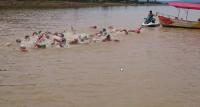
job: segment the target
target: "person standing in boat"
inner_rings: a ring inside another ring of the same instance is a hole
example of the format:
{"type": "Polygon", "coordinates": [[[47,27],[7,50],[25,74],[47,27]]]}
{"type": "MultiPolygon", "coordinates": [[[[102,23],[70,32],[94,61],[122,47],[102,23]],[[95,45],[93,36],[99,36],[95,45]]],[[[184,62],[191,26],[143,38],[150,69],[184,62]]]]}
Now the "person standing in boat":
{"type": "Polygon", "coordinates": [[[147,18],[144,19],[146,19],[145,24],[151,23],[149,22],[155,23],[155,19],[154,16],[155,16],[151,10],[150,10],[147,18]]]}

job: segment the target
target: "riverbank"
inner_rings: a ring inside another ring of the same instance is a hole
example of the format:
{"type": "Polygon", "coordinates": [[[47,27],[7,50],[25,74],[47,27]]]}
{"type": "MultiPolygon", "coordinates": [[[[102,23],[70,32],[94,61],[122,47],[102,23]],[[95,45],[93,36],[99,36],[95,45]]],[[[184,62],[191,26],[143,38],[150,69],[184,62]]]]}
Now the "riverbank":
{"type": "Polygon", "coordinates": [[[148,4],[142,3],[144,4],[128,3],[107,3],[109,2],[101,3],[89,3],[75,2],[59,1],[0,1],[0,8],[77,8],[90,7],[103,6],[101,7],[114,6],[128,6],[145,5],[162,5],[160,4],[148,4]]]}
{"type": "Polygon", "coordinates": [[[75,8],[88,7],[103,6],[116,6],[131,5],[135,5],[137,4],[132,4],[116,3],[88,3],[74,2],[58,1],[18,1],[12,2],[4,1],[0,1],[0,8],[75,8]]]}

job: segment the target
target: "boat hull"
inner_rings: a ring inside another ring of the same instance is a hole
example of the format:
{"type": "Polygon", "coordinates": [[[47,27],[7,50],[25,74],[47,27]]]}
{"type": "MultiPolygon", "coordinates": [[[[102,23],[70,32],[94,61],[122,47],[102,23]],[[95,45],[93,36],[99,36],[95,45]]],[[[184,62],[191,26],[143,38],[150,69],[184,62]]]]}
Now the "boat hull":
{"type": "Polygon", "coordinates": [[[176,19],[168,18],[164,16],[158,16],[159,20],[161,25],[165,27],[176,27],[187,28],[196,29],[200,29],[200,22],[196,21],[189,21],[176,19]]]}
{"type": "Polygon", "coordinates": [[[156,23],[150,23],[148,24],[142,23],[142,26],[147,27],[156,27],[160,25],[157,21],[156,23]]]}

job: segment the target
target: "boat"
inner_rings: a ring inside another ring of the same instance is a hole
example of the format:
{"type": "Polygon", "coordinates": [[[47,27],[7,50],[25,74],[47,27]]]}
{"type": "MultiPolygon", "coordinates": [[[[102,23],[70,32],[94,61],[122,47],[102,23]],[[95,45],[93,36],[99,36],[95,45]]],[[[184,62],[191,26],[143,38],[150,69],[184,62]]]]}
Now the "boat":
{"type": "Polygon", "coordinates": [[[143,21],[142,26],[147,27],[155,27],[160,25],[160,23],[158,22],[153,23],[151,22],[147,24],[144,22],[143,21]]]}
{"type": "MultiPolygon", "coordinates": [[[[160,26],[160,24],[157,18],[158,17],[154,18],[156,20],[149,22],[147,22],[147,18],[143,18],[146,20],[142,23],[142,27],[155,27],[160,26]]],[[[157,17],[157,12],[156,15],[157,17]]]]}
{"type": "Polygon", "coordinates": [[[160,23],[163,27],[176,27],[187,28],[200,29],[200,20],[196,21],[191,21],[187,20],[188,13],[188,9],[199,10],[200,10],[200,4],[189,3],[183,2],[171,2],[167,5],[173,6],[179,9],[179,12],[177,17],[168,15],[164,15],[160,14],[158,16],[160,23]],[[180,8],[187,9],[186,13],[187,12],[186,18],[185,20],[181,18],[180,20],[179,16],[180,12],[180,8]]]}

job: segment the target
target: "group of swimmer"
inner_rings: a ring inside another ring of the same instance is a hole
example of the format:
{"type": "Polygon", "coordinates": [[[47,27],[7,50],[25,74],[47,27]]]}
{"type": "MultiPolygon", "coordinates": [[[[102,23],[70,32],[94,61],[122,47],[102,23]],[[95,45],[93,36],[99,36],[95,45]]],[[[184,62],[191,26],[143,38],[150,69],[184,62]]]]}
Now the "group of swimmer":
{"type": "MultiPolygon", "coordinates": [[[[23,39],[16,39],[16,42],[22,52],[27,52],[29,48],[40,48],[44,49],[50,47],[66,48],[70,46],[70,45],[81,44],[88,44],[94,42],[108,42],[110,41],[119,42],[121,41],[117,39],[113,39],[113,35],[111,34],[117,33],[121,33],[125,35],[128,35],[130,31],[131,32],[140,33],[141,27],[135,30],[118,29],[113,27],[114,26],[109,26],[108,28],[104,28],[97,32],[93,34],[81,33],[76,33],[72,28],[72,31],[70,32],[66,32],[66,31],[58,33],[58,32],[53,33],[51,32],[42,32],[44,31],[33,32],[30,37],[30,35],[26,35],[23,39]]],[[[88,28],[93,29],[97,29],[97,26],[91,26],[88,28]]]]}
{"type": "MultiPolygon", "coordinates": [[[[99,30],[97,26],[91,26],[88,28],[98,30],[97,32],[93,34],[83,33],[76,33],[73,27],[71,27],[71,32],[66,32],[66,31],[58,33],[58,32],[53,33],[51,32],[42,32],[44,31],[33,32],[30,37],[30,35],[26,35],[23,39],[16,39],[16,42],[19,47],[21,51],[26,52],[31,48],[40,48],[44,49],[45,48],[52,47],[65,48],[71,46],[69,45],[82,44],[88,44],[94,42],[107,42],[112,41],[117,42],[121,41],[117,39],[113,39],[113,34],[116,33],[122,33],[123,35],[127,35],[131,32],[140,33],[142,28],[143,28],[142,26],[134,30],[120,29],[115,28],[112,26],[107,27],[109,28],[104,28],[100,30],[99,30]]],[[[148,17],[146,19],[145,23],[151,23],[149,22],[155,23],[155,19],[154,17],[155,15],[151,12],[153,11],[149,11],[148,17]]],[[[10,45],[9,43],[8,45],[10,45]]]]}

